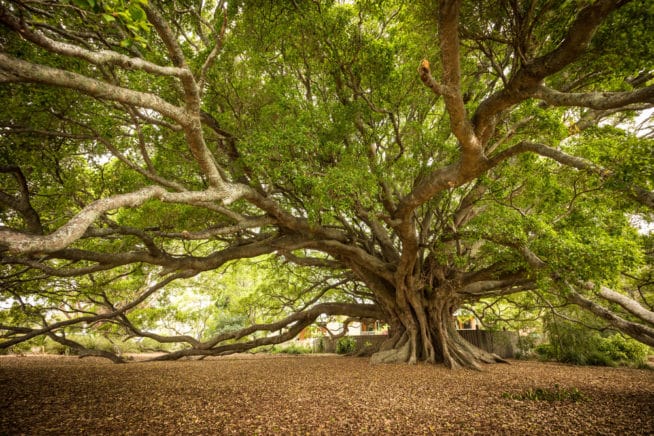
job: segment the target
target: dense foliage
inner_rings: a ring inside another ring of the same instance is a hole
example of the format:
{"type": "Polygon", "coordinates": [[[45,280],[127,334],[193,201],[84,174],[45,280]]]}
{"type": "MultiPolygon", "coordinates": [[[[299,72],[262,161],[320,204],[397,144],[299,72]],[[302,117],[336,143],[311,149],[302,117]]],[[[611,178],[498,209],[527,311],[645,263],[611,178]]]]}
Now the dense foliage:
{"type": "Polygon", "coordinates": [[[646,0],[550,1],[292,1],[0,0],[0,290],[2,349],[44,336],[64,346],[121,361],[115,352],[91,349],[70,335],[90,329],[117,338],[142,338],[173,346],[163,359],[237,352],[287,341],[315,322],[340,314],[345,322],[374,318],[390,324],[389,339],[372,359],[377,362],[441,361],[452,368],[502,360],[470,345],[456,333],[452,315],[462,306],[499,317],[525,307],[535,313],[574,304],[601,318],[603,324],[654,346],[651,237],[638,229],[651,221],[654,202],[654,146],[651,117],[654,100],[654,11],[646,0]]]}
{"type": "Polygon", "coordinates": [[[596,330],[590,329],[585,325],[550,316],[546,318],[545,327],[548,341],[536,347],[535,352],[543,358],[556,360],[562,362],[583,365],[589,365],[612,366],[622,364],[637,366],[645,366],[649,352],[648,346],[630,338],[626,338],[619,334],[602,335],[596,330]]]}

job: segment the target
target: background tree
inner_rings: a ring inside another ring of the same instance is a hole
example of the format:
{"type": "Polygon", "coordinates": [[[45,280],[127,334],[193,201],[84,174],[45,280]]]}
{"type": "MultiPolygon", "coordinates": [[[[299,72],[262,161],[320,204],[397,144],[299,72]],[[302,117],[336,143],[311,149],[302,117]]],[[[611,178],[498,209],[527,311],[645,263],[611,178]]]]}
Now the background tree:
{"type": "Polygon", "coordinates": [[[654,205],[651,124],[641,114],[654,104],[652,10],[645,1],[548,2],[534,1],[443,2],[306,2],[4,1],[0,1],[0,74],[2,98],[2,283],[4,348],[44,334],[72,347],[65,333],[75,325],[110,322],[127,333],[185,345],[161,358],[232,353],[290,339],[324,313],[388,321],[392,333],[373,361],[443,362],[452,368],[502,360],[470,345],[457,334],[451,314],[463,304],[528,291],[537,297],[575,303],[643,342],[654,344],[650,287],[636,284],[639,294],[623,292],[646,276],[646,241],[632,224],[633,216],[647,221],[654,205]],[[272,254],[284,262],[278,273],[294,273],[301,279],[269,282],[277,297],[287,298],[279,318],[211,335],[162,335],[144,330],[138,309],[182,279],[216,292],[221,278],[205,274],[237,261],[272,254]]]}

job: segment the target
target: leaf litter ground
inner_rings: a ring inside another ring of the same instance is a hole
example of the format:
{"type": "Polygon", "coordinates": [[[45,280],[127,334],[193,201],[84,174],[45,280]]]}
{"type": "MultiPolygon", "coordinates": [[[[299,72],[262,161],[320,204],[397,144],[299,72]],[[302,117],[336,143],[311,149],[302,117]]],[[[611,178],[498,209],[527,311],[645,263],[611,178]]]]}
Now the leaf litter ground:
{"type": "Polygon", "coordinates": [[[362,434],[654,434],[654,371],[619,368],[578,367],[547,363],[515,361],[510,365],[490,365],[481,372],[448,370],[440,366],[371,365],[367,359],[332,356],[258,356],[241,355],[225,358],[116,365],[99,359],[64,357],[0,357],[0,434],[362,434]],[[561,390],[578,390],[585,398],[580,401],[540,401],[515,399],[528,390],[555,388],[561,390]]]}

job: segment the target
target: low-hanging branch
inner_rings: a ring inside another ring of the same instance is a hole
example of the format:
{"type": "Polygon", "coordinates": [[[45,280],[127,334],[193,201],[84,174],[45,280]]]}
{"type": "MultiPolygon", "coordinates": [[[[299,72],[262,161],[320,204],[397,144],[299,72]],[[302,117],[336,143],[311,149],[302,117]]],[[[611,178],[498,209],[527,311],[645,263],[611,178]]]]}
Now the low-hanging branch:
{"type": "Polygon", "coordinates": [[[70,326],[85,323],[90,323],[99,321],[112,319],[126,312],[142,303],[151,295],[173,281],[182,278],[187,278],[192,275],[187,272],[183,272],[171,275],[158,283],[150,287],[140,294],[137,298],[126,304],[112,311],[93,315],[88,315],[47,324],[40,328],[32,328],[27,331],[13,331],[21,334],[18,336],[10,335],[10,339],[0,342],[0,349],[5,349],[38,336],[45,335],[70,326]]]}

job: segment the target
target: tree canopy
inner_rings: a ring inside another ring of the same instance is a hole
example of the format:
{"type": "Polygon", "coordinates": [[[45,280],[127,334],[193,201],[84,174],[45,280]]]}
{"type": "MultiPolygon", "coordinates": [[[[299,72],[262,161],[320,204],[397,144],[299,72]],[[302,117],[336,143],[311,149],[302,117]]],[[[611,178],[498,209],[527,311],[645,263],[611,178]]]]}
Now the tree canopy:
{"type": "Polygon", "coordinates": [[[513,295],[551,309],[572,303],[593,313],[610,326],[654,346],[652,237],[641,229],[651,221],[654,204],[654,143],[651,116],[654,105],[654,8],[645,0],[547,1],[310,1],[0,0],[0,289],[2,349],[40,336],[121,362],[121,357],[107,351],[89,350],[66,335],[82,327],[184,345],[161,358],[228,354],[290,339],[325,314],[384,320],[391,326],[389,338],[373,359],[378,362],[443,362],[452,368],[502,360],[469,344],[456,333],[452,315],[458,307],[513,295]],[[153,331],[166,297],[192,288],[194,298],[214,305],[212,328],[166,335],[153,331]],[[220,321],[216,317],[230,300],[225,282],[235,268],[254,278],[240,285],[259,289],[238,303],[252,309],[266,303],[256,316],[220,321]]]}

